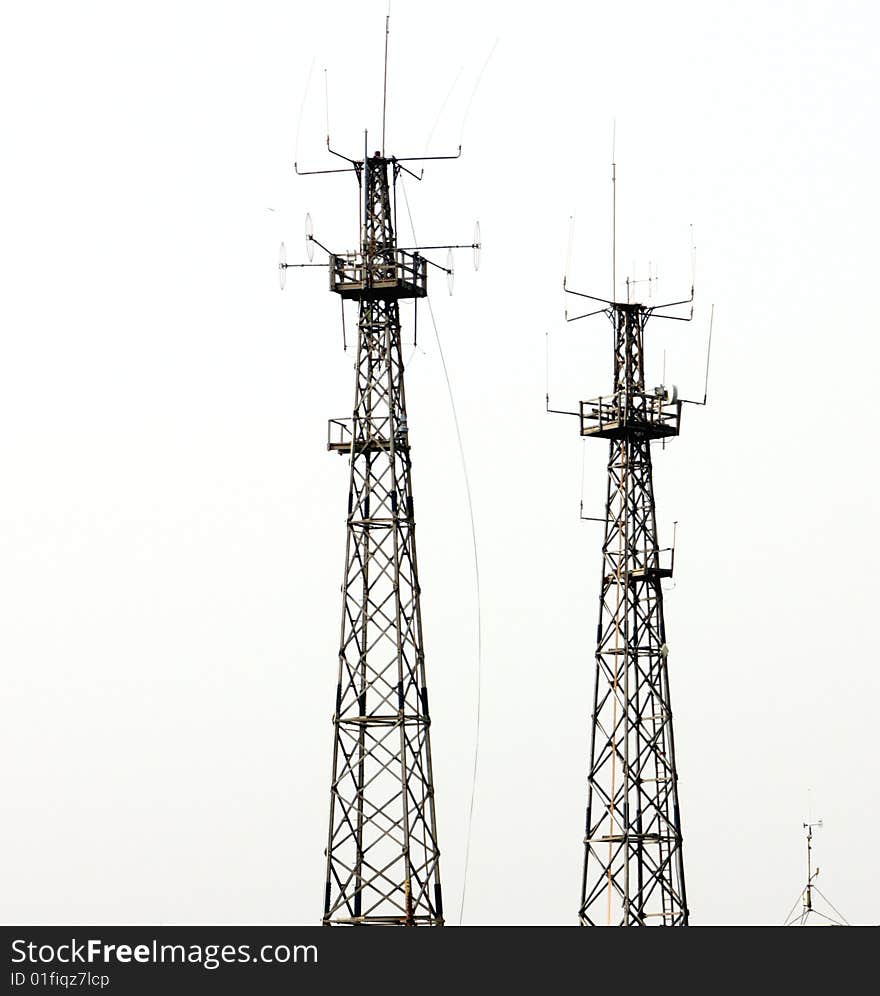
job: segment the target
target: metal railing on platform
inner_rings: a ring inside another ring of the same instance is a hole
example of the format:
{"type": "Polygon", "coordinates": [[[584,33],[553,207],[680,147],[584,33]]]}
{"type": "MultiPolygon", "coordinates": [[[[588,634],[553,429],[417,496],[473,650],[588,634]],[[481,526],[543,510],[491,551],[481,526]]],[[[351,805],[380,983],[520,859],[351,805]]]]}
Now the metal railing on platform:
{"type": "Polygon", "coordinates": [[[601,435],[629,428],[641,428],[651,436],[669,436],[678,434],[681,408],[681,401],[670,401],[656,394],[619,392],[613,395],[580,402],[581,435],[601,435]]]}
{"type": "Polygon", "coordinates": [[[385,250],[366,258],[358,252],[330,256],[330,285],[333,292],[355,294],[370,290],[394,290],[401,296],[424,296],[427,292],[427,262],[425,257],[402,250],[385,250]]]}

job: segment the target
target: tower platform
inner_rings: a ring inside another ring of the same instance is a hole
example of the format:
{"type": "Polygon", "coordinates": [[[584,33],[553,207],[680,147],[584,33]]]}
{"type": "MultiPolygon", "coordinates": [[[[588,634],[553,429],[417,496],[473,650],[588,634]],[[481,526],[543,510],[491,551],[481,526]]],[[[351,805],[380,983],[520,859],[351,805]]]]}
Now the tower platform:
{"type": "Polygon", "coordinates": [[[419,298],[427,296],[427,262],[423,256],[394,249],[378,251],[375,257],[366,259],[361,253],[349,253],[329,256],[330,289],[344,298],[359,299],[392,299],[419,298]]]}
{"type": "Polygon", "coordinates": [[[618,394],[607,397],[601,397],[580,403],[581,436],[610,439],[620,439],[632,436],[640,438],[655,439],[677,436],[679,432],[682,402],[678,401],[669,402],[654,394],[631,394],[627,396],[618,394]]]}
{"type": "MultiPolygon", "coordinates": [[[[353,441],[353,420],[349,418],[328,419],[328,429],[327,450],[342,455],[351,455],[353,441]]],[[[374,436],[358,443],[357,453],[388,452],[391,448],[390,430],[391,420],[388,416],[373,420],[374,436]]],[[[408,440],[406,430],[399,426],[396,435],[396,449],[400,451],[408,447],[408,440]]]]}

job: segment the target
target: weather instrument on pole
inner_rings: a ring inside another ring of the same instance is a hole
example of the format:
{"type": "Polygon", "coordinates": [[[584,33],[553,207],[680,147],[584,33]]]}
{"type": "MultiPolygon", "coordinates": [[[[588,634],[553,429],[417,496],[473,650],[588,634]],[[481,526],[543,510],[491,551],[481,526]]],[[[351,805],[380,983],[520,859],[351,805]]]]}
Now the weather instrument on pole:
{"type": "Polygon", "coordinates": [[[823,819],[815,822],[805,822],[802,827],[805,831],[807,867],[807,878],[806,883],[785,921],[784,926],[810,926],[814,925],[833,926],[850,926],[843,916],[824,895],[819,889],[815,881],[820,871],[819,866],[813,867],[812,850],[813,830],[823,828],[823,819]]]}
{"type": "Polygon", "coordinates": [[[604,523],[601,584],[591,719],[581,900],[578,914],[581,925],[687,925],[689,916],[686,896],[678,783],[669,680],[669,657],[661,582],[673,574],[674,549],[659,546],[653,486],[651,443],[679,436],[683,401],[674,386],[646,387],[645,371],[645,330],[649,317],[690,321],[693,315],[693,286],[689,298],[660,305],[614,300],[570,290],[564,281],[565,292],[588,302],[584,314],[566,318],[570,321],[605,313],[612,324],[614,385],[609,394],[581,402],[577,411],[563,413],[577,417],[581,437],[608,441],[607,493],[604,517],[580,517],[604,523]],[[690,314],[682,315],[667,310],[690,305],[690,314]]]}
{"type": "MultiPolygon", "coordinates": [[[[403,158],[385,154],[384,149],[369,153],[365,132],[363,156],[348,157],[327,146],[342,167],[296,173],[348,172],[359,185],[359,250],[334,253],[318,241],[309,215],[305,227],[308,262],[298,266],[326,266],[330,291],[340,296],[344,318],[346,301],[358,307],[353,415],[329,420],[327,449],[348,459],[347,533],[342,591],[342,615],[333,724],[333,751],[323,919],[325,925],[441,926],[444,922],[433,779],[431,729],[415,533],[415,504],[412,481],[412,426],[407,416],[401,336],[401,307],[411,300],[415,317],[419,300],[428,294],[430,268],[445,273],[451,290],[451,255],[444,266],[431,258],[431,250],[456,248],[448,246],[399,247],[395,227],[398,185],[403,175],[420,180],[411,165],[419,159],[454,159],[461,155],[403,158]],[[326,263],[312,263],[315,247],[326,253],[326,263]]],[[[289,266],[282,248],[279,266],[283,275],[289,266]]],[[[478,261],[479,243],[466,245],[478,261]]]]}

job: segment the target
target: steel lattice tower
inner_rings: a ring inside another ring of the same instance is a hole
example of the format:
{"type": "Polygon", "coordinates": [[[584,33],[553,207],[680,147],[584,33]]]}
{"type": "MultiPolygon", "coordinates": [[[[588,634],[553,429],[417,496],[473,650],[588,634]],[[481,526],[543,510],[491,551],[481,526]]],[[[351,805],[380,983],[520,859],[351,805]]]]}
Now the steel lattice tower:
{"type": "MultiPolygon", "coordinates": [[[[399,299],[424,293],[418,273],[399,275],[391,215],[387,161],[367,158],[362,174],[365,209],[362,243],[362,272],[351,274],[365,285],[359,295],[355,398],[350,443],[350,479],[334,745],[324,922],[396,923],[438,925],[443,921],[430,740],[430,727],[421,618],[412,487],[400,329],[399,299]]],[[[348,292],[343,279],[333,289],[340,293],[348,292]]],[[[336,265],[333,276],[346,272],[336,265]]]]}
{"type": "MultiPolygon", "coordinates": [[[[429,264],[452,278],[452,261],[441,267],[416,248],[399,249],[395,232],[397,182],[401,172],[412,173],[399,158],[365,152],[363,160],[348,159],[343,172],[355,172],[360,188],[360,251],[329,255],[330,289],[345,301],[356,302],[358,311],[353,417],[329,421],[328,449],[349,457],[349,488],[338,674],[333,721],[334,738],[323,920],[324,925],[442,926],[443,915],[431,750],[430,721],[420,603],[411,458],[401,346],[400,300],[425,298],[429,264]]],[[[319,264],[287,264],[283,246],[279,266],[283,280],[288,267],[319,264]]],[[[318,244],[307,218],[307,245],[318,244]]],[[[478,236],[470,247],[478,253],[478,236]]],[[[431,246],[450,250],[461,246],[431,246]]]]}
{"type": "Polygon", "coordinates": [[[614,388],[612,394],[579,404],[580,435],[609,441],[601,584],[587,788],[583,870],[579,918],[581,925],[687,925],[688,919],[663,600],[662,579],[671,577],[675,550],[659,548],[652,474],[651,442],[678,435],[683,401],[664,387],[646,390],[644,341],[646,321],[658,308],[693,302],[693,291],[688,301],[652,306],[579,295],[605,305],[587,314],[607,313],[613,325],[614,388]]]}

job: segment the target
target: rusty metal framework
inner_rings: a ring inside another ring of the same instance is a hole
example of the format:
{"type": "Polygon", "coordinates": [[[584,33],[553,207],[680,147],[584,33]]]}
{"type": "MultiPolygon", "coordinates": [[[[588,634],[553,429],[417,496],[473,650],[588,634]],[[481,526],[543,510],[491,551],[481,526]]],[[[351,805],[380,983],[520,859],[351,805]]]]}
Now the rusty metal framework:
{"type": "MultiPolygon", "coordinates": [[[[582,437],[608,439],[607,492],[602,551],[602,572],[591,723],[583,866],[579,920],[582,925],[687,925],[689,915],[686,894],[662,582],[673,575],[674,549],[659,546],[653,485],[651,443],[678,435],[683,402],[664,385],[648,391],[645,381],[644,345],[646,320],[658,310],[694,300],[652,306],[603,299],[565,289],[602,305],[577,318],[603,313],[611,319],[614,335],[614,389],[611,395],[581,403],[576,413],[582,437]]],[[[690,320],[661,312],[657,317],[690,320]]]]}
{"type": "MultiPolygon", "coordinates": [[[[350,454],[348,513],[330,808],[324,923],[443,924],[443,915],[431,755],[430,722],[421,618],[410,451],[401,345],[399,298],[425,294],[426,284],[415,285],[401,264],[392,223],[387,160],[366,158],[361,173],[365,208],[361,251],[357,273],[346,284],[360,283],[355,395],[348,446],[332,448],[350,454]]],[[[331,281],[336,278],[339,257],[331,257],[331,281]]],[[[338,284],[333,288],[341,294],[349,291],[338,284]]]]}
{"type": "MultiPolygon", "coordinates": [[[[451,275],[451,264],[439,266],[418,248],[399,249],[395,230],[397,181],[403,171],[420,180],[399,158],[368,153],[361,159],[346,159],[345,169],[308,172],[353,172],[360,186],[360,245],[357,253],[333,254],[314,238],[309,218],[306,233],[310,259],[314,243],[328,254],[330,289],[344,302],[355,301],[358,311],[353,416],[329,420],[327,450],[349,457],[349,487],[338,672],[333,721],[334,734],[323,919],[325,925],[440,926],[444,923],[431,749],[431,729],[420,602],[410,439],[405,393],[401,333],[400,300],[426,297],[428,265],[451,275]]],[[[287,264],[283,245],[279,266],[283,283],[288,267],[323,264],[287,264]]]]}

